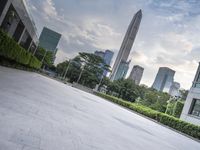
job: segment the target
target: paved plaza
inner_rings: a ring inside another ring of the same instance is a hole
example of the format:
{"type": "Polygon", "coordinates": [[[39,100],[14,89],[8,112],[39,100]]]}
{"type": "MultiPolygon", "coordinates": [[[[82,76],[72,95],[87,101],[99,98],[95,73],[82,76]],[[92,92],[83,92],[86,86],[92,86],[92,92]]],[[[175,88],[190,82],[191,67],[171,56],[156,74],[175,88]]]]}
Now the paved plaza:
{"type": "Polygon", "coordinates": [[[200,150],[200,143],[193,140],[138,115],[96,96],[84,92],[62,83],[35,73],[0,67],[0,150],[200,150]]]}

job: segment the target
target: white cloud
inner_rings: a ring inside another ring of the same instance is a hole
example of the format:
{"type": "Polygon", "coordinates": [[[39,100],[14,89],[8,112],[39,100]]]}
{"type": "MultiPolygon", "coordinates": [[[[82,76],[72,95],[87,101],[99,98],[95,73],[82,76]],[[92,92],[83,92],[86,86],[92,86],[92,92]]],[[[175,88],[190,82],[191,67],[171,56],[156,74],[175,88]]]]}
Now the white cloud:
{"type": "Polygon", "coordinates": [[[120,47],[129,23],[133,16],[134,12],[141,8],[143,11],[143,16],[140,28],[135,41],[131,55],[132,60],[130,68],[134,65],[139,64],[145,68],[144,76],[142,82],[151,86],[159,67],[163,66],[167,66],[177,71],[175,79],[180,82],[185,88],[189,88],[192,82],[194,74],[200,58],[200,51],[198,50],[200,46],[200,40],[199,36],[200,32],[200,13],[199,9],[200,5],[200,1],[189,2],[185,0],[181,1],[177,0],[164,1],[146,0],[118,0],[118,2],[111,0],[82,1],[66,0],[67,1],[59,0],[42,0],[34,1],[28,0],[28,5],[31,9],[34,15],[37,25],[41,30],[44,25],[49,27],[63,34],[59,47],[60,51],[57,57],[57,62],[62,61],[66,56],[71,57],[75,56],[80,51],[92,52],[96,50],[109,49],[115,51],[115,57],[120,47]]]}
{"type": "Polygon", "coordinates": [[[58,17],[58,14],[56,9],[55,6],[54,2],[51,0],[46,0],[44,1],[43,2],[43,9],[47,16],[52,17],[58,17]]]}

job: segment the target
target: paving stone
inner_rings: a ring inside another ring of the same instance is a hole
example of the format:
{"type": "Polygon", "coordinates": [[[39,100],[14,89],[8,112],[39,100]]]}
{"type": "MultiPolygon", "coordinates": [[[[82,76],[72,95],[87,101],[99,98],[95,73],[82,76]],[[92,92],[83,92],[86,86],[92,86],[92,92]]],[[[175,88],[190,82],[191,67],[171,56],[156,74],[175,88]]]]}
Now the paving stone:
{"type": "Polygon", "coordinates": [[[200,150],[200,143],[195,141],[136,114],[96,96],[79,90],[51,79],[35,73],[0,67],[0,150],[148,150],[200,150]]]}

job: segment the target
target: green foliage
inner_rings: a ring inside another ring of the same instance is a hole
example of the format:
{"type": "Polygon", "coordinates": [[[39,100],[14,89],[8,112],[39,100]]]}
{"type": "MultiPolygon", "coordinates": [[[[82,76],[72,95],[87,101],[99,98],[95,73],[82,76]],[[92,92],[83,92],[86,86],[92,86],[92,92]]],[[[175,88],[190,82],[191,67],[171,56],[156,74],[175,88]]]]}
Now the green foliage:
{"type": "Polygon", "coordinates": [[[63,76],[67,68],[68,68],[67,74],[66,76],[69,80],[71,82],[77,82],[79,76],[81,72],[81,70],[83,70],[81,78],[79,82],[79,84],[81,84],[90,88],[94,88],[100,81],[104,68],[105,69],[109,70],[109,66],[106,65],[101,57],[94,55],[96,54],[88,53],[79,53],[79,55],[74,58],[74,59],[70,61],[70,65],[68,61],[63,62],[57,65],[57,69],[56,70],[59,75],[63,76]]]}
{"type": "Polygon", "coordinates": [[[111,95],[115,94],[114,95],[125,100],[133,102],[136,101],[136,103],[146,106],[147,106],[155,110],[157,110],[161,112],[165,112],[167,104],[167,100],[168,101],[170,96],[167,93],[159,92],[153,89],[149,88],[144,85],[139,86],[139,85],[134,84],[134,83],[132,80],[128,79],[120,79],[122,80],[117,80],[109,83],[108,86],[107,91],[108,89],[107,94],[111,95]]]}
{"type": "MultiPolygon", "coordinates": [[[[94,93],[97,95],[110,101],[118,104],[129,109],[141,114],[150,118],[158,122],[174,129],[181,132],[193,137],[200,140],[200,126],[197,126],[186,122],[172,116],[170,116],[166,114],[159,112],[147,107],[143,106],[139,104],[128,102],[118,98],[108,95],[100,93],[94,93]]],[[[178,105],[177,107],[179,107],[178,105]]]]}
{"type": "Polygon", "coordinates": [[[136,98],[140,95],[139,93],[140,89],[139,89],[140,87],[136,85],[135,85],[133,81],[129,79],[119,79],[121,80],[117,80],[109,83],[108,88],[108,93],[110,94],[114,93],[112,92],[118,93],[117,97],[120,98],[124,99],[128,101],[134,102],[136,98]]]}
{"type": "Polygon", "coordinates": [[[180,90],[181,98],[184,100],[186,100],[187,96],[189,91],[184,89],[182,89],[180,90]]]}
{"type": "Polygon", "coordinates": [[[179,118],[181,114],[182,110],[184,106],[184,102],[179,100],[175,103],[175,104],[173,112],[173,116],[179,118]]]}
{"type": "Polygon", "coordinates": [[[40,68],[42,64],[41,63],[36,57],[32,56],[31,57],[31,58],[29,62],[29,66],[32,68],[39,69],[40,68]]]}
{"type": "Polygon", "coordinates": [[[170,96],[166,93],[160,92],[155,90],[149,89],[148,89],[145,94],[143,99],[140,102],[141,104],[149,107],[155,110],[157,110],[161,112],[165,112],[167,104],[168,99],[169,101],[170,96]]]}
{"type": "Polygon", "coordinates": [[[10,38],[7,34],[0,30],[0,56],[15,62],[19,64],[24,65],[28,67],[31,67],[35,69],[39,69],[41,66],[40,62],[33,56],[32,55],[32,54],[28,52],[20,46],[13,40],[15,39],[10,38]],[[34,62],[33,60],[34,58],[34,62]]]}
{"type": "Polygon", "coordinates": [[[169,115],[171,115],[178,118],[180,117],[184,104],[184,101],[180,100],[176,100],[172,99],[168,102],[167,108],[165,113],[169,115]]]}
{"type": "Polygon", "coordinates": [[[171,98],[168,102],[166,112],[165,113],[169,115],[173,115],[174,109],[174,108],[176,101],[172,99],[171,98]]]}
{"type": "Polygon", "coordinates": [[[52,51],[47,51],[46,53],[46,50],[44,48],[40,47],[39,46],[35,54],[36,58],[40,60],[41,62],[44,56],[44,59],[43,64],[49,67],[51,67],[53,64],[54,55],[52,51]]]}

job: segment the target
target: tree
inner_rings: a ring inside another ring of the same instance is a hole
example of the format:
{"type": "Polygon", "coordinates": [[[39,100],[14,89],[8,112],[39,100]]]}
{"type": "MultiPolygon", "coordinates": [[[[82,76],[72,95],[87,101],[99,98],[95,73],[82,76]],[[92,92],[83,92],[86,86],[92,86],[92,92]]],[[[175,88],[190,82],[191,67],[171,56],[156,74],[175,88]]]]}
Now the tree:
{"type": "Polygon", "coordinates": [[[187,96],[189,91],[184,89],[182,89],[180,90],[181,98],[184,100],[186,100],[187,96]]]}
{"type": "Polygon", "coordinates": [[[70,82],[77,82],[77,81],[80,77],[79,84],[81,84],[88,87],[93,88],[100,82],[103,73],[103,69],[108,68],[109,70],[110,66],[106,65],[101,57],[94,55],[96,54],[82,52],[77,56],[69,62],[64,62],[57,65],[57,70],[61,75],[61,72],[65,72],[66,69],[69,64],[69,69],[66,75],[70,82]],[[79,76],[80,74],[82,75],[80,76],[79,76]],[[82,72],[82,74],[80,73],[82,72]]]}
{"type": "Polygon", "coordinates": [[[35,52],[35,57],[39,59],[41,62],[43,59],[43,65],[45,65],[49,67],[51,67],[53,64],[54,55],[52,51],[47,51],[43,48],[42,47],[38,47],[36,53],[35,52]]]}

